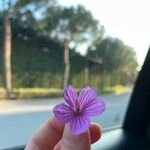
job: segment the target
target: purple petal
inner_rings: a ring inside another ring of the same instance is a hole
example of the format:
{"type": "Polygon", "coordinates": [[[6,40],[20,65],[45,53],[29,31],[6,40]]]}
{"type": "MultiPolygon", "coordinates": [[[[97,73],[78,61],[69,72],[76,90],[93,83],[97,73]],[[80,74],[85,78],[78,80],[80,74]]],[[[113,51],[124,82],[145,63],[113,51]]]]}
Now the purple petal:
{"type": "Polygon", "coordinates": [[[84,88],[83,88],[80,93],[79,96],[79,104],[81,107],[85,107],[83,106],[87,104],[85,103],[89,103],[89,102],[96,99],[97,97],[97,91],[93,88],[88,86],[84,88]]]}
{"type": "Polygon", "coordinates": [[[90,117],[90,116],[94,116],[99,115],[104,112],[105,108],[105,103],[99,98],[95,99],[97,100],[89,101],[90,102],[85,105],[84,106],[83,111],[86,115],[90,117]]]}
{"type": "Polygon", "coordinates": [[[73,120],[69,123],[70,129],[73,134],[78,135],[87,131],[88,131],[88,130],[90,126],[90,119],[85,115],[81,115],[79,116],[75,116],[73,120]]]}
{"type": "Polygon", "coordinates": [[[63,103],[56,105],[53,109],[54,114],[57,119],[64,123],[67,123],[73,120],[71,119],[74,119],[74,113],[70,106],[67,105],[63,103]]]}
{"type": "Polygon", "coordinates": [[[67,104],[71,106],[71,107],[75,107],[77,99],[78,99],[78,96],[76,91],[74,87],[70,85],[68,86],[64,89],[64,98],[67,104]]]}

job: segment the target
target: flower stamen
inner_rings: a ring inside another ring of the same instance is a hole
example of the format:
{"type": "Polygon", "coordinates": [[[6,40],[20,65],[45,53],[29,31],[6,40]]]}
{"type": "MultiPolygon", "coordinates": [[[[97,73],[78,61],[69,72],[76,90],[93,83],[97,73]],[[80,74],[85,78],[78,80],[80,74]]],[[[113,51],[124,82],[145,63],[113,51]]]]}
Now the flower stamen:
{"type": "Polygon", "coordinates": [[[81,114],[80,108],[77,108],[76,110],[76,114],[79,115],[81,114]]]}

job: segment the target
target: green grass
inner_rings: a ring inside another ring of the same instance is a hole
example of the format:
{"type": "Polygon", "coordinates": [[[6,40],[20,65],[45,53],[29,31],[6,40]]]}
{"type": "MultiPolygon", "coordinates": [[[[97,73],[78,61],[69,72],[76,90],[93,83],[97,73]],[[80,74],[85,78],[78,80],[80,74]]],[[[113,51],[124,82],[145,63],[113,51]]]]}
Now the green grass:
{"type": "Polygon", "coordinates": [[[101,90],[100,93],[105,94],[110,93],[114,93],[118,94],[132,90],[130,89],[132,88],[128,87],[121,85],[115,85],[117,86],[110,87],[106,87],[101,90]]]}
{"type": "MultiPolygon", "coordinates": [[[[16,99],[22,99],[39,98],[45,98],[54,97],[58,97],[62,96],[63,92],[63,90],[59,88],[14,88],[12,92],[13,93],[13,97],[16,99]]],[[[115,85],[117,86],[102,88],[104,89],[100,90],[100,94],[106,94],[115,93],[119,94],[117,93],[122,93],[130,90],[130,89],[124,86],[120,85],[115,85]]],[[[5,99],[5,92],[4,88],[0,88],[0,99],[5,99]]],[[[79,92],[79,89],[78,90],[79,92]]]]}
{"type": "MultiPolygon", "coordinates": [[[[62,89],[56,88],[14,88],[12,92],[13,93],[13,97],[16,99],[20,99],[27,98],[25,99],[34,98],[43,98],[41,97],[45,98],[52,97],[57,97],[62,95],[62,89]]],[[[5,92],[4,88],[0,88],[0,97],[1,99],[5,98],[5,92]]]]}
{"type": "Polygon", "coordinates": [[[0,98],[4,98],[5,96],[5,92],[4,88],[0,88],[0,98]]]}

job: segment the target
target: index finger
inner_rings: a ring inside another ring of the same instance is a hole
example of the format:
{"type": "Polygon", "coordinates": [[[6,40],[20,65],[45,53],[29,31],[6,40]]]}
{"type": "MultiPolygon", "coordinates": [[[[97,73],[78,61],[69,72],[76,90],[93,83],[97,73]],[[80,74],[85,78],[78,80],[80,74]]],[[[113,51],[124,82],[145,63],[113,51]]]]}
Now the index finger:
{"type": "Polygon", "coordinates": [[[30,149],[35,150],[33,149],[39,150],[37,149],[42,150],[49,150],[54,148],[54,147],[59,141],[62,137],[63,132],[64,128],[64,124],[63,124],[54,117],[51,118],[42,125],[32,137],[27,145],[26,150],[32,150],[30,149]]]}
{"type": "MultiPolygon", "coordinates": [[[[51,118],[47,120],[49,121],[47,121],[37,130],[29,141],[25,149],[26,150],[49,150],[54,148],[55,146],[62,138],[64,128],[64,124],[62,123],[54,117],[51,118]]],[[[92,123],[89,129],[90,133],[91,144],[94,143],[100,139],[102,132],[100,126],[98,124],[92,123]]]]}

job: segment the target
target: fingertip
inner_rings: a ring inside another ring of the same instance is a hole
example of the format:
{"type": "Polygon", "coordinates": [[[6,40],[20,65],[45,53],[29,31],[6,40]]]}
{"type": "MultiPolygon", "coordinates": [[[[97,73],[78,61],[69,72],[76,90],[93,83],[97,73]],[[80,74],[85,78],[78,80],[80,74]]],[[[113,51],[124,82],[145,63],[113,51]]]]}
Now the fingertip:
{"type": "Polygon", "coordinates": [[[102,129],[100,125],[96,123],[92,123],[89,129],[90,130],[90,134],[91,142],[92,144],[96,142],[101,138],[102,134],[102,129]]]}
{"type": "Polygon", "coordinates": [[[90,150],[91,143],[90,140],[90,136],[89,132],[87,132],[77,135],[73,134],[70,130],[69,126],[67,125],[66,125],[64,130],[63,137],[61,143],[61,149],[64,150],[84,150],[82,149],[90,150]]]}

